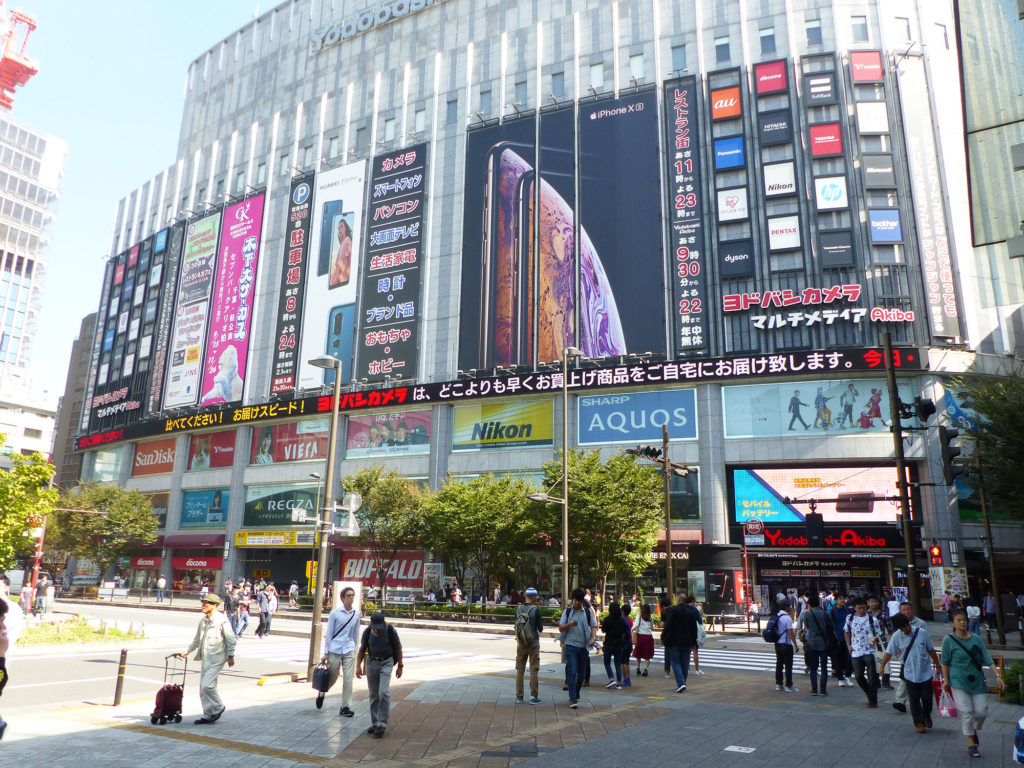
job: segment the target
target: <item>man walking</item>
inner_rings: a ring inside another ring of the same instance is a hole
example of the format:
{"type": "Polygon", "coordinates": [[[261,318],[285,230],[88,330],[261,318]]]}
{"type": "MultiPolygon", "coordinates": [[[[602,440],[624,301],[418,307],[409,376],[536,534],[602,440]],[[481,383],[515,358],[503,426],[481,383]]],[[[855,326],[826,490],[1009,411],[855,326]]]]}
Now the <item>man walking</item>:
{"type": "Polygon", "coordinates": [[[296,580],[292,580],[291,584],[288,591],[289,603],[289,607],[293,609],[298,607],[299,588],[296,580]]]}
{"type": "Polygon", "coordinates": [[[364,630],[361,640],[356,667],[356,677],[362,677],[365,671],[368,682],[371,724],[366,733],[380,739],[385,733],[388,720],[390,703],[390,682],[392,670],[396,669],[396,678],[401,678],[403,670],[402,649],[396,630],[391,625],[387,624],[383,613],[377,612],[372,615],[369,627],[364,630]]]}
{"type": "Polygon", "coordinates": [[[880,649],[876,654],[876,668],[880,671],[881,677],[881,688],[887,690],[893,690],[889,674],[882,674],[881,673],[881,661],[882,651],[886,646],[893,631],[889,614],[878,597],[871,594],[868,598],[868,613],[875,618],[875,625],[879,632],[880,649]]]}
{"type": "MultiPolygon", "coordinates": [[[[360,624],[360,612],[353,607],[354,599],[354,589],[346,586],[341,593],[341,605],[330,612],[326,634],[328,638],[321,661],[328,663],[329,675],[328,688],[332,687],[338,679],[339,669],[343,674],[343,688],[340,715],[344,717],[351,717],[355,714],[351,708],[353,687],[353,676],[356,660],[356,647],[360,624]]],[[[326,692],[319,692],[316,699],[316,709],[322,708],[326,692]]]]}
{"type": "Polygon", "coordinates": [[[847,598],[842,595],[837,595],[835,599],[835,606],[828,612],[834,627],[836,638],[832,658],[832,665],[833,673],[839,687],[849,686],[853,688],[852,669],[848,648],[845,639],[845,628],[846,622],[851,613],[846,604],[847,598]]]}
{"type": "Polygon", "coordinates": [[[525,603],[517,607],[515,618],[515,627],[517,644],[516,657],[516,704],[524,702],[524,676],[527,659],[530,665],[530,686],[531,694],[529,702],[532,705],[540,704],[538,681],[540,658],[540,637],[543,627],[541,612],[537,606],[538,592],[534,587],[528,587],[525,593],[525,603]]]}
{"type": "Polygon", "coordinates": [[[867,601],[862,597],[857,597],[854,602],[855,613],[847,618],[845,633],[846,644],[850,654],[857,683],[867,695],[867,708],[878,708],[877,695],[879,683],[875,660],[874,651],[880,648],[880,634],[874,618],[868,611],[867,601]]]}
{"type": "Polygon", "coordinates": [[[257,600],[261,616],[260,624],[257,633],[257,637],[265,637],[269,635],[272,618],[278,607],[278,600],[276,590],[272,583],[267,585],[259,592],[257,600]]]}
{"type": "MultiPolygon", "coordinates": [[[[928,634],[927,624],[921,619],[915,616],[916,612],[914,607],[911,603],[907,602],[901,604],[899,614],[905,616],[909,623],[909,628],[911,632],[917,629],[923,630],[925,634],[928,634]]],[[[908,696],[908,690],[904,680],[901,678],[896,688],[895,698],[892,704],[893,708],[902,713],[907,712],[908,696]]],[[[894,616],[892,622],[895,629],[897,623],[894,616]]],[[[896,634],[894,631],[894,638],[896,634]]]]}
{"type": "Polygon", "coordinates": [[[794,655],[798,647],[793,620],[788,610],[790,605],[787,600],[778,606],[777,615],[777,633],[778,637],[774,644],[776,659],[775,675],[776,681],[776,690],[794,693],[799,692],[793,683],[792,675],[794,655]]]}
{"type": "Polygon", "coordinates": [[[227,586],[223,600],[224,612],[228,619],[233,632],[237,638],[238,635],[238,610],[240,598],[238,586],[227,586]]]}
{"type": "Polygon", "coordinates": [[[926,727],[932,727],[931,713],[933,696],[932,681],[934,669],[941,669],[940,661],[927,630],[921,628],[911,629],[909,620],[905,614],[897,614],[892,621],[895,630],[882,659],[882,669],[884,670],[890,659],[897,657],[901,659],[901,685],[906,687],[909,698],[911,712],[916,729],[919,734],[925,733],[926,727]]]}
{"type": "Polygon", "coordinates": [[[697,615],[696,610],[687,605],[685,594],[679,593],[677,605],[671,607],[663,614],[664,640],[667,644],[666,649],[671,661],[671,667],[675,678],[677,694],[687,690],[687,681],[691,652],[697,641],[697,615]]]}
{"type": "Polygon", "coordinates": [[[156,583],[157,593],[157,598],[156,602],[160,603],[164,601],[164,598],[167,581],[164,575],[161,574],[156,583]]]}
{"type": "Polygon", "coordinates": [[[33,612],[34,615],[41,615],[45,614],[47,608],[48,592],[50,584],[45,573],[37,582],[36,586],[35,597],[33,612]]]}
{"type": "Polygon", "coordinates": [[[204,617],[200,620],[194,639],[186,651],[179,655],[186,658],[193,650],[197,651],[195,659],[201,661],[200,696],[203,707],[203,716],[193,722],[198,725],[211,724],[219,720],[226,708],[217,691],[217,679],[225,663],[230,667],[234,667],[234,655],[236,639],[227,616],[218,610],[221,601],[218,595],[208,594],[201,598],[201,610],[204,617]]]}
{"type": "Polygon", "coordinates": [[[572,602],[562,613],[559,630],[564,635],[564,647],[566,670],[566,682],[569,687],[569,707],[577,708],[588,659],[588,647],[593,643],[596,636],[597,623],[593,613],[584,603],[585,593],[583,589],[577,587],[572,593],[572,602]]]}

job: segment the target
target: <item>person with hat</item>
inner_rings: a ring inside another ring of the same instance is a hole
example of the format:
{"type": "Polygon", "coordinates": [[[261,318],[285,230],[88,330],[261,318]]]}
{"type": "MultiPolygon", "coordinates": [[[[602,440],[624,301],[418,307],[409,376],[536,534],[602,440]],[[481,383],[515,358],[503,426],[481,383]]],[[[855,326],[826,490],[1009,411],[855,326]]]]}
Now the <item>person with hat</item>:
{"type": "Polygon", "coordinates": [[[370,625],[363,631],[356,668],[356,677],[361,678],[365,672],[367,678],[369,693],[371,725],[366,732],[380,739],[385,733],[388,719],[390,703],[390,682],[392,670],[396,670],[396,677],[401,678],[403,672],[402,647],[397,633],[393,626],[387,624],[383,613],[378,611],[371,616],[370,625]]]}
{"type": "Polygon", "coordinates": [[[525,603],[517,607],[514,621],[517,644],[516,657],[516,704],[524,702],[524,676],[527,659],[530,665],[530,682],[531,696],[529,702],[532,706],[540,703],[538,684],[538,677],[540,661],[540,636],[543,629],[541,612],[537,606],[538,592],[534,587],[529,587],[525,593],[525,603]]]}
{"type": "Polygon", "coordinates": [[[225,663],[230,667],[234,667],[234,655],[236,640],[231,624],[226,615],[218,609],[221,603],[220,597],[215,594],[205,594],[201,600],[201,608],[203,616],[199,623],[194,639],[186,651],[178,655],[186,658],[193,650],[197,651],[195,659],[201,661],[200,696],[203,707],[203,716],[193,722],[198,725],[215,723],[226,709],[217,691],[217,679],[225,663]]]}

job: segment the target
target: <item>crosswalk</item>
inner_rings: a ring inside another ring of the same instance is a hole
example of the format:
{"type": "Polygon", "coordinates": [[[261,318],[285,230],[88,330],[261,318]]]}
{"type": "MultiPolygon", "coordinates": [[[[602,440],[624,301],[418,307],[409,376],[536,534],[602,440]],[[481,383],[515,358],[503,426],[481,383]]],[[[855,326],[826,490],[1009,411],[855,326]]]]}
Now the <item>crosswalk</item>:
{"type": "MultiPolygon", "coordinates": [[[[273,661],[305,668],[308,662],[309,641],[298,638],[285,638],[275,639],[272,634],[268,639],[248,641],[244,639],[236,647],[236,658],[243,659],[273,661]]],[[[429,649],[403,644],[402,654],[407,666],[414,663],[429,664],[442,661],[475,662],[491,662],[505,657],[492,654],[468,653],[456,650],[444,649],[429,649]]]]}
{"type": "MultiPolygon", "coordinates": [[[[775,656],[773,652],[705,648],[699,650],[699,659],[701,667],[760,672],[775,670],[775,656]]],[[[795,674],[803,674],[807,671],[802,654],[797,653],[794,658],[793,669],[795,674]]],[[[659,646],[655,648],[652,666],[664,664],[664,649],[659,646]]],[[[892,666],[891,673],[894,677],[898,677],[900,663],[894,659],[889,662],[887,669],[892,666]]],[[[830,662],[829,667],[830,677],[832,673],[830,662]]],[[[691,671],[693,666],[691,659],[691,671]]]]}

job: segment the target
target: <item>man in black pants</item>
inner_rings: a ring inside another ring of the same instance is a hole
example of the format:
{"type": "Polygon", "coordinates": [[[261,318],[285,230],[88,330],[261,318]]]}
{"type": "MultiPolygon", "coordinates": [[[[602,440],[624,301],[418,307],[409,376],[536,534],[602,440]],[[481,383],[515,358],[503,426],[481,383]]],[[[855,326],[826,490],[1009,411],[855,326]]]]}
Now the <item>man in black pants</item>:
{"type": "Polygon", "coordinates": [[[659,599],[659,605],[662,624],[663,629],[660,638],[663,647],[664,657],[664,672],[667,679],[672,677],[671,661],[669,651],[665,641],[665,636],[664,625],[666,613],[671,606],[671,599],[668,594],[662,594],[659,599]]]}
{"type": "Polygon", "coordinates": [[[396,670],[396,677],[401,678],[403,672],[402,647],[396,631],[393,626],[387,624],[383,613],[377,612],[372,615],[369,627],[363,631],[356,668],[356,677],[362,677],[365,670],[369,691],[370,712],[372,724],[366,732],[380,739],[385,733],[388,720],[390,704],[390,682],[392,670],[396,670]]]}

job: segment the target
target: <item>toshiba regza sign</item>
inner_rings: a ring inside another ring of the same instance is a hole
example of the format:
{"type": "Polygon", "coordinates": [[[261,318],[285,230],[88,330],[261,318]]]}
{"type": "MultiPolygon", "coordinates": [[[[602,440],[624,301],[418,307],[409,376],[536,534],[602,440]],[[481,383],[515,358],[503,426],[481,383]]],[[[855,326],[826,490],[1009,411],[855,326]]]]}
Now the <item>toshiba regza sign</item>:
{"type": "Polygon", "coordinates": [[[697,438],[695,389],[681,389],[653,392],[621,393],[597,396],[586,396],[577,398],[578,443],[582,445],[615,443],[658,442],[662,441],[662,427],[667,426],[671,440],[691,440],[697,438]]]}

